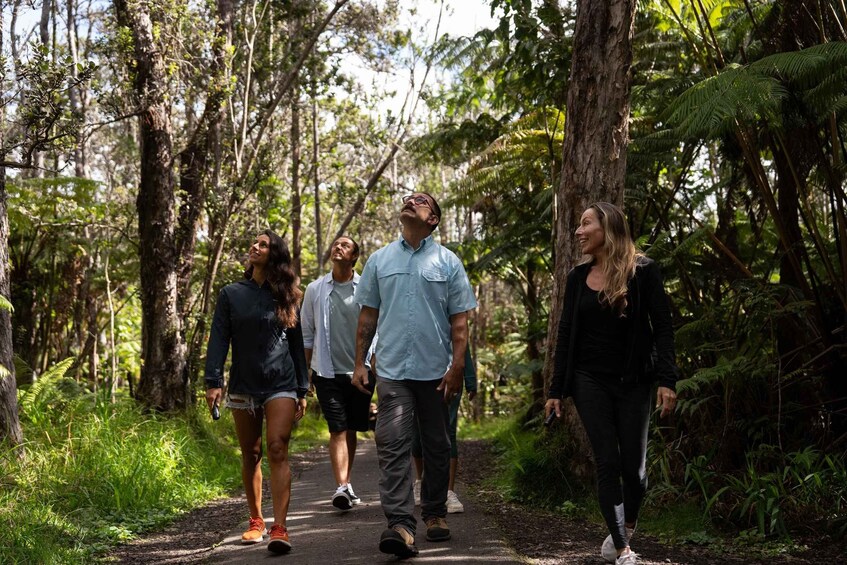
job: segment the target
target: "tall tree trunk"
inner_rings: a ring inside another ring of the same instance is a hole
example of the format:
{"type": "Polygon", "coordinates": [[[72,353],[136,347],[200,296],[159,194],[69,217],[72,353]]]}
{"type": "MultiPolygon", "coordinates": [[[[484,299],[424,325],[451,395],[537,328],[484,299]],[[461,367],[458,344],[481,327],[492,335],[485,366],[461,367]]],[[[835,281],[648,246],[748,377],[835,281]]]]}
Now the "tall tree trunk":
{"type": "Polygon", "coordinates": [[[217,0],[216,38],[213,44],[214,58],[211,69],[210,89],[204,111],[188,144],[180,154],[180,185],[183,198],[179,212],[177,246],[179,261],[178,279],[180,312],[186,336],[187,349],[184,379],[191,384],[199,373],[200,347],[202,340],[198,342],[195,336],[205,337],[205,311],[202,306],[204,298],[201,294],[201,313],[194,328],[190,328],[192,296],[191,275],[193,271],[197,229],[207,198],[209,184],[216,188],[220,178],[221,126],[225,118],[227,83],[230,72],[229,53],[232,44],[233,0],[217,0]]]}
{"type": "MultiPolygon", "coordinates": [[[[39,25],[39,35],[41,43],[45,48],[50,49],[50,51],[55,57],[55,51],[52,47],[50,41],[50,30],[51,16],[53,5],[53,0],[43,0],[39,25]]],[[[44,178],[45,155],[43,151],[37,150],[33,154],[33,164],[35,168],[32,171],[34,177],[40,178],[44,178]]]]}
{"type": "MultiPolygon", "coordinates": [[[[78,80],[77,66],[79,62],[78,41],[78,31],[76,22],[77,0],[67,0],[67,24],[68,46],[72,62],[69,78],[70,87],[68,92],[71,111],[81,116],[83,123],[84,119],[85,107],[83,101],[82,87],[78,85],[74,86],[78,80]]],[[[80,138],[74,149],[74,157],[75,177],[86,178],[88,174],[84,138],[80,138]]]]}
{"type": "Polygon", "coordinates": [[[99,386],[99,355],[97,346],[99,341],[98,306],[96,299],[93,294],[89,294],[86,300],[86,309],[88,316],[89,339],[91,347],[88,356],[88,378],[92,386],[92,390],[96,392],[99,386]]]}
{"type": "Polygon", "coordinates": [[[153,29],[159,25],[153,21],[147,2],[134,0],[117,0],[115,4],[119,23],[131,30],[134,43],[135,89],[141,101],[140,133],[141,139],[141,166],[139,190],[136,202],[139,220],[142,320],[142,370],[136,398],[146,405],[159,410],[184,409],[187,405],[189,390],[184,376],[185,350],[177,300],[177,269],[178,259],[175,242],[175,205],[171,125],[167,96],[167,76],[163,50],[157,43],[153,29]]]}
{"type": "Polygon", "coordinates": [[[323,242],[320,203],[320,179],[319,156],[318,115],[317,95],[315,83],[313,81],[312,86],[312,158],[314,193],[314,225],[316,241],[316,257],[319,262],[319,273],[323,271],[324,262],[322,252],[322,246],[323,242]]]}
{"type": "MultiPolygon", "coordinates": [[[[628,134],[630,79],[633,25],[636,6],[635,0],[612,0],[605,2],[578,0],[577,6],[572,65],[567,98],[567,114],[561,182],[556,193],[555,244],[555,264],[544,374],[547,389],[551,376],[567,273],[580,257],[572,239],[582,212],[593,202],[601,200],[619,204],[623,202],[628,134]]],[[[573,464],[574,472],[583,477],[590,476],[592,470],[588,456],[590,446],[572,402],[565,404],[564,426],[576,444],[574,452],[581,455],[573,464]]]]}
{"type": "MultiPolygon", "coordinates": [[[[22,433],[19,421],[17,404],[15,370],[13,360],[13,347],[11,313],[8,309],[0,307],[0,366],[6,371],[5,375],[0,372],[0,441],[7,441],[12,445],[19,445],[23,439],[22,433]]],[[[5,167],[0,166],[0,295],[11,302],[9,271],[9,254],[8,247],[9,225],[7,211],[6,176],[5,167]]],[[[0,134],[0,144],[2,144],[2,134],[0,134]]]]}
{"type": "MultiPolygon", "coordinates": [[[[23,440],[18,414],[15,367],[13,361],[13,342],[11,312],[7,309],[0,306],[0,365],[8,373],[0,375],[0,442],[5,441],[14,446],[21,444],[23,440]]],[[[11,296],[9,264],[9,224],[7,211],[6,168],[0,164],[0,295],[11,303],[11,296]]],[[[4,15],[0,9],[0,47],[3,43],[4,15]]],[[[5,123],[5,104],[0,109],[0,123],[5,123]]],[[[0,148],[4,147],[3,128],[0,128],[0,148]]],[[[0,150],[0,162],[5,160],[5,153],[0,150]]],[[[11,39],[14,46],[14,35],[11,39]]]]}
{"type": "Polygon", "coordinates": [[[301,277],[301,262],[302,248],[301,243],[302,221],[300,172],[301,158],[300,119],[299,82],[295,79],[292,91],[291,106],[291,209],[290,213],[291,229],[291,246],[292,266],[297,276],[301,277]]]}
{"type": "MultiPolygon", "coordinates": [[[[525,264],[526,284],[526,293],[525,306],[528,320],[526,342],[527,340],[527,357],[531,363],[538,361],[541,357],[541,351],[539,335],[539,325],[540,309],[538,291],[536,280],[536,266],[534,262],[534,258],[530,257],[525,264]]],[[[532,402],[527,416],[531,418],[537,414],[543,406],[544,400],[544,385],[543,366],[533,370],[531,375],[532,391],[532,402]]]]}

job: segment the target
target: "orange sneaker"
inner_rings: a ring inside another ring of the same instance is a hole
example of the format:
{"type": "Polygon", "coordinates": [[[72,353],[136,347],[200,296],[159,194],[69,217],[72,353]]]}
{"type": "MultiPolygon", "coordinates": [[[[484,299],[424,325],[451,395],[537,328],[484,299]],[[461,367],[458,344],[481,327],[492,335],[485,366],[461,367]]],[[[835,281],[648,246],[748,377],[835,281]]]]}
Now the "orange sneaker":
{"type": "Polygon", "coordinates": [[[261,542],[263,538],[263,534],[266,532],[265,523],[262,517],[251,517],[249,521],[249,528],[243,533],[241,538],[242,544],[253,544],[261,542]]]}
{"type": "Polygon", "coordinates": [[[270,530],[270,540],[267,547],[269,551],[279,554],[288,553],[291,549],[287,528],[278,524],[274,524],[270,530]]]}

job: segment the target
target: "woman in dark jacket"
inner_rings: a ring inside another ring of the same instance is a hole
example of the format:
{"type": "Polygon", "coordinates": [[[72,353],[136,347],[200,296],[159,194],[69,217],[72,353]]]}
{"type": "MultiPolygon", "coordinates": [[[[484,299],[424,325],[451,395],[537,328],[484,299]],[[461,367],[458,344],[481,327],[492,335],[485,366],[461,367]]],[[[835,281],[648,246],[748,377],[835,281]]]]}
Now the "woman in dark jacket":
{"type": "Polygon", "coordinates": [[[232,344],[232,362],[225,406],[232,411],[242,455],[242,477],[250,514],[249,526],[242,536],[242,544],[260,543],[266,530],[262,512],[262,423],[266,422],[274,517],[269,537],[268,549],[276,553],[287,553],[291,548],[285,523],[290,499],[291,479],[288,456],[288,446],[293,426],[305,413],[308,378],[298,309],[302,293],[291,265],[290,253],[284,241],[270,229],[257,236],[250,249],[245,279],[223,288],[218,298],[209,340],[205,372],[206,398],[211,411],[220,404],[224,384],[223,371],[228,349],[232,344]]]}
{"type": "Polygon", "coordinates": [[[631,239],[623,212],[612,204],[602,202],[591,205],[583,214],[576,235],[587,259],[568,274],[563,308],[559,326],[553,377],[545,410],[561,417],[562,399],[571,395],[591,443],[597,468],[599,504],[610,533],[602,545],[601,554],[607,562],[625,565],[636,564],[636,557],[629,547],[647,485],[646,454],[651,392],[654,384],[658,383],[656,403],[663,417],[673,410],[676,402],[675,386],[677,375],[670,311],[658,265],[637,251],[631,239]]]}

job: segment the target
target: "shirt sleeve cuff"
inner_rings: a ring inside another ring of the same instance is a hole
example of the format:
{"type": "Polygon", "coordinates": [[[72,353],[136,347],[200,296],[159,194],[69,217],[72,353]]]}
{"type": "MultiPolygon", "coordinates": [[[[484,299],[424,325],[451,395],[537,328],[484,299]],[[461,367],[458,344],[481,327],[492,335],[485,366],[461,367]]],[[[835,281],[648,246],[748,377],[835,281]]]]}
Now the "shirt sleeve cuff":
{"type": "Polygon", "coordinates": [[[207,390],[215,388],[223,388],[224,384],[223,379],[205,379],[205,385],[207,390]]]}

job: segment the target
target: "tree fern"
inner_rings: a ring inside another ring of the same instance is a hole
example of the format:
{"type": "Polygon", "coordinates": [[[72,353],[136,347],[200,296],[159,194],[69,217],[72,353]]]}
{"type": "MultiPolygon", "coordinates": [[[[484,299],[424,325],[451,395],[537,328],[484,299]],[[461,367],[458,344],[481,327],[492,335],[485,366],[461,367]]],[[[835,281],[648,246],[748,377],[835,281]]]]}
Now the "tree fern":
{"type": "Polygon", "coordinates": [[[749,68],[751,72],[767,73],[793,84],[802,89],[809,89],[820,83],[835,71],[842,70],[847,64],[847,42],[829,42],[797,51],[783,52],[768,56],[750,64],[749,68]]]}
{"type": "Polygon", "coordinates": [[[788,94],[786,87],[778,80],[770,76],[752,72],[745,68],[737,65],[732,65],[716,76],[711,77],[694,86],[672,103],[666,112],[664,120],[674,128],[680,138],[686,139],[706,137],[713,138],[734,130],[740,122],[750,122],[763,119],[772,124],[780,123],[780,107],[788,94]]]}
{"type": "Polygon", "coordinates": [[[721,136],[735,129],[739,123],[750,123],[762,120],[768,123],[769,127],[780,129],[784,103],[793,89],[817,116],[823,116],[842,106],[841,98],[847,87],[847,42],[831,42],[798,51],[774,54],[745,66],[731,64],[715,76],[707,78],[689,89],[670,104],[662,118],[675,132],[680,139],[721,136]]]}

